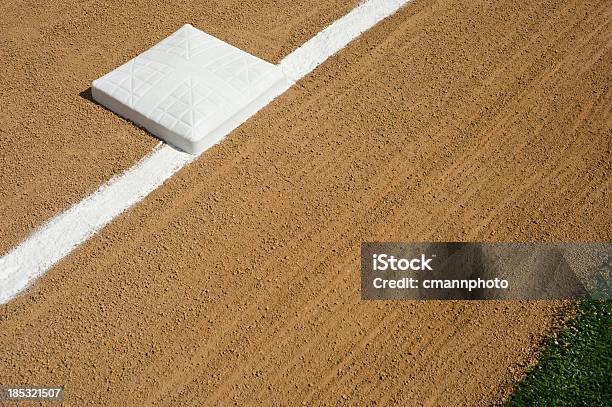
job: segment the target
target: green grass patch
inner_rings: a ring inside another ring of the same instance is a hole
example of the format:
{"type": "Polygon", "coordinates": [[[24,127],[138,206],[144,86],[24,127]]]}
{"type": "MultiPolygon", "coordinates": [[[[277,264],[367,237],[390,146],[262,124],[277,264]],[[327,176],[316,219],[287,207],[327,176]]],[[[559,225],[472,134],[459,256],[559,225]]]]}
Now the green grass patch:
{"type": "Polygon", "coordinates": [[[575,315],[557,332],[547,338],[538,364],[528,370],[525,377],[505,403],[506,407],[526,406],[612,406],[612,301],[600,300],[585,300],[575,303],[575,315]]]}

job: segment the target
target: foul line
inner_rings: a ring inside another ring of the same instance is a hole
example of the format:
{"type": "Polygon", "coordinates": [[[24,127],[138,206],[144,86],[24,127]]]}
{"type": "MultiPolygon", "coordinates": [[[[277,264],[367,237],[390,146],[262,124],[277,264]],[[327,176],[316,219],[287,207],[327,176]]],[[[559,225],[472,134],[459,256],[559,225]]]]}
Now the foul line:
{"type": "MultiPolygon", "coordinates": [[[[198,157],[174,149],[166,144],[161,144],[134,166],[121,175],[113,178],[93,193],[64,212],[51,219],[11,251],[0,258],[0,304],[7,302],[22,291],[37,278],[127,209],[136,204],[161,185],[175,173],[198,157]]],[[[294,81],[301,79],[364,32],[395,12],[411,0],[367,0],[322,31],[282,60],[280,66],[288,77],[294,81]]]]}

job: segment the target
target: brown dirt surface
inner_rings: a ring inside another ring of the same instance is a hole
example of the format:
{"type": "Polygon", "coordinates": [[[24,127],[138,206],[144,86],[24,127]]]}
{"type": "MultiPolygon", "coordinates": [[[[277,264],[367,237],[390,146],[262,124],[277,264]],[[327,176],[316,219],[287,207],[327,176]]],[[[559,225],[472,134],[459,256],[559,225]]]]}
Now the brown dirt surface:
{"type": "MultiPolygon", "coordinates": [[[[545,302],[362,302],[359,293],[359,248],[362,241],[574,241],[611,240],[611,103],[612,8],[608,1],[535,1],[513,2],[417,0],[380,24],[303,80],[59,264],[26,293],[0,309],[0,383],[66,384],[66,405],[200,406],[205,405],[489,405],[500,401],[532,357],[560,304],[545,302]]],[[[98,125],[116,131],[110,116],[98,125]]]]}
{"type": "Polygon", "coordinates": [[[325,3],[317,0],[279,2],[264,0],[249,2],[235,0],[219,2],[207,0],[193,1],[98,1],[77,2],[66,0],[53,0],[42,2],[17,0],[0,2],[0,159],[0,253],[4,253],[23,239],[49,218],[98,188],[101,184],[130,167],[153,148],[158,141],[130,123],[91,101],[90,82],[149,48],[187,22],[257,56],[274,63],[353,8],[358,0],[344,0],[325,3]]]}

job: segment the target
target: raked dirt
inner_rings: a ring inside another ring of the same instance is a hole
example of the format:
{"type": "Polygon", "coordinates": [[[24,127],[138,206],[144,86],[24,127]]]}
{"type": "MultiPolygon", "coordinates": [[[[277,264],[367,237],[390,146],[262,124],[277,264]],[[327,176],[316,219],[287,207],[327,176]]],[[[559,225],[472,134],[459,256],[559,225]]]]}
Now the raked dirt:
{"type": "Polygon", "coordinates": [[[63,0],[46,1],[40,4],[17,0],[0,4],[0,192],[0,253],[4,253],[17,244],[48,219],[97,189],[101,184],[130,167],[151,150],[159,140],[92,101],[90,86],[92,81],[131,59],[187,23],[270,62],[275,63],[354,7],[359,0],[324,2],[316,0],[282,2],[261,0],[255,2],[233,1],[176,1],[152,2],[98,1],[78,2],[63,0]]]}
{"type": "MultiPolygon", "coordinates": [[[[0,308],[0,384],[66,384],[66,405],[357,405],[489,405],[501,401],[533,356],[542,335],[549,329],[559,304],[546,302],[362,302],[359,293],[359,246],[362,241],[577,241],[610,240],[612,169],[611,64],[612,8],[607,1],[492,2],[432,1],[417,0],[373,29],[298,84],[47,273],[27,293],[0,308]]],[[[104,119],[88,119],[111,134],[122,127],[120,120],[104,115],[104,119]]],[[[11,222],[5,218],[18,209],[8,205],[1,222],[11,222]]],[[[222,10],[211,8],[208,13],[223,18],[222,10]]],[[[225,16],[242,12],[237,3],[225,16]]],[[[78,168],[91,170],[85,161],[78,168]]]]}

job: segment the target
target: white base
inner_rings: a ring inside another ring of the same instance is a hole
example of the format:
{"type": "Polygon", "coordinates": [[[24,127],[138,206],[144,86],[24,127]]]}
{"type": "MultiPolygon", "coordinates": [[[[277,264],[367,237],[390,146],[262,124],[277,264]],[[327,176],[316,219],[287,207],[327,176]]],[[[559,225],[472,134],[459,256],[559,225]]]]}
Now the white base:
{"type": "Polygon", "coordinates": [[[191,154],[198,154],[213,145],[288,88],[292,84],[279,67],[259,59],[189,25],[186,25],[156,45],[120,67],[92,82],[92,96],[94,100],[121,116],[127,118],[168,143],[191,154]]]}

